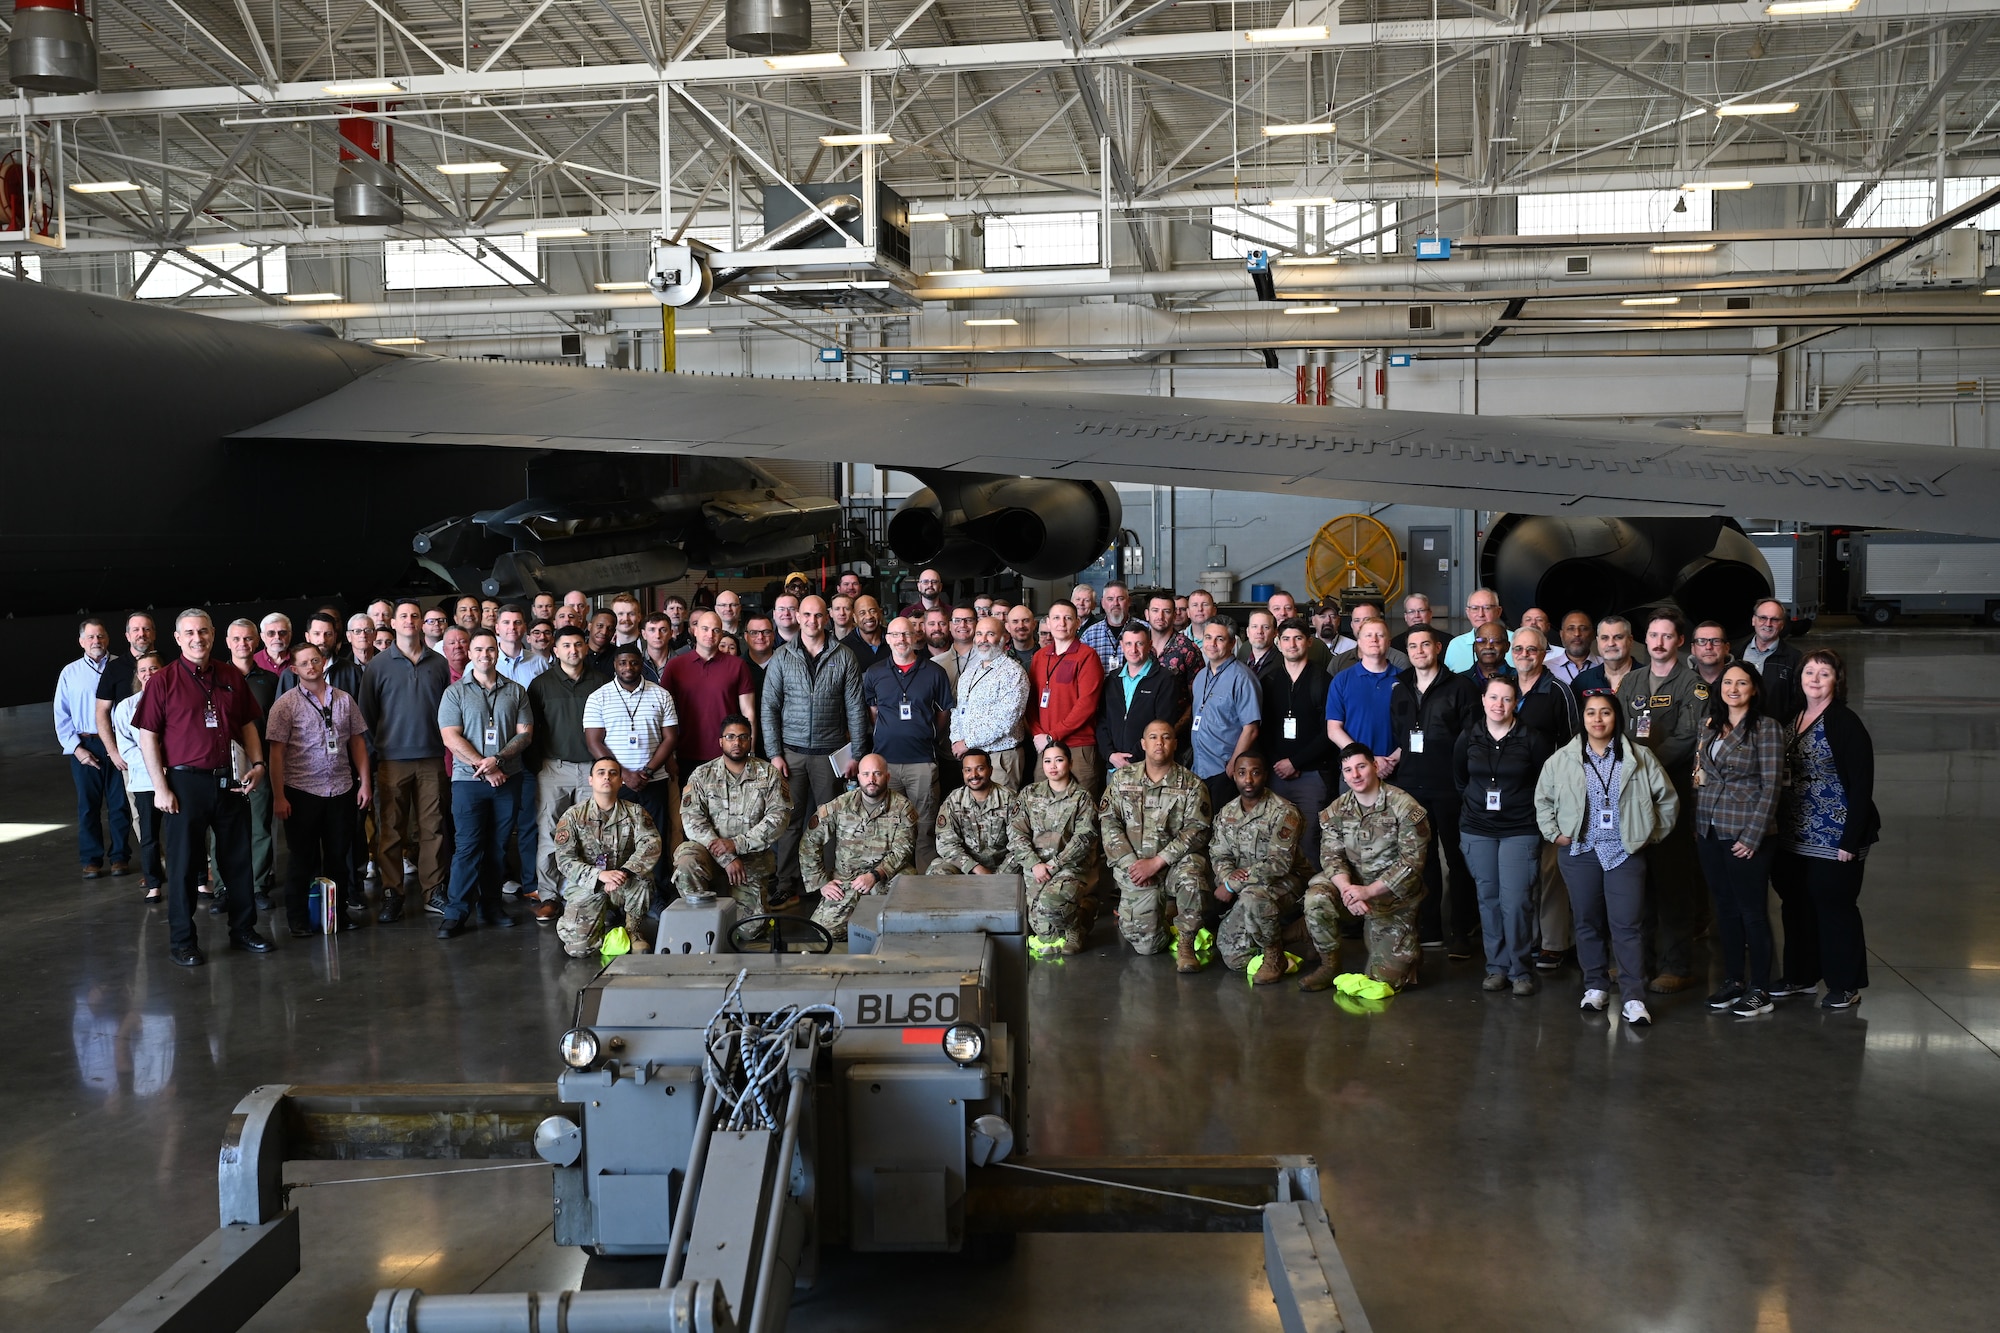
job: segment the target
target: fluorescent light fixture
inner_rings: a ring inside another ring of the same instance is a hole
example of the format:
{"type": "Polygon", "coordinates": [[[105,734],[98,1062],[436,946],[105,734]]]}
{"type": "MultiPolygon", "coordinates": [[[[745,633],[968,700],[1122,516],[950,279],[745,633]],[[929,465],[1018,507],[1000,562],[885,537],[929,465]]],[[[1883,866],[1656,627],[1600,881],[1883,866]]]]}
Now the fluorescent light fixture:
{"type": "Polygon", "coordinates": [[[965,325],[969,327],[1010,327],[1017,326],[1018,321],[1010,317],[1000,317],[998,318],[971,318],[964,321],[965,325]]]}
{"type": "Polygon", "coordinates": [[[713,330],[709,327],[696,327],[682,328],[677,325],[675,331],[676,337],[689,336],[703,336],[711,334],[713,330]]]}
{"type": "Polygon", "coordinates": [[[1336,205],[1338,201],[1330,196],[1275,198],[1271,201],[1273,206],[1310,208],[1317,207],[1331,207],[1336,205]]]}
{"type": "Polygon", "coordinates": [[[1650,247],[1651,253],[1658,254],[1705,253],[1716,250],[1716,243],[1678,243],[1660,244],[1650,247]]]}
{"type": "Polygon", "coordinates": [[[931,270],[925,274],[929,277],[982,276],[984,276],[984,271],[978,268],[962,269],[931,270]]]}
{"type": "Polygon", "coordinates": [[[1337,305],[1303,305],[1286,307],[1284,311],[1285,315],[1318,315],[1339,313],[1340,309],[1337,305]]]}
{"type": "Polygon", "coordinates": [[[642,280],[634,281],[615,281],[599,282],[595,284],[597,290],[607,292],[634,291],[640,291],[649,289],[649,282],[642,280]]]}
{"type": "Polygon", "coordinates": [[[1780,0],[1766,6],[1766,13],[1775,16],[1845,13],[1858,8],[1859,0],[1780,0]]]}
{"type": "Polygon", "coordinates": [[[216,253],[234,249],[248,247],[241,247],[235,243],[212,243],[185,246],[187,253],[216,253]]]}
{"type": "Polygon", "coordinates": [[[1282,137],[1312,135],[1329,135],[1335,133],[1336,125],[1332,122],[1314,122],[1310,123],[1263,125],[1260,132],[1266,137],[1282,137]]]}
{"type": "Polygon", "coordinates": [[[582,238],[590,234],[586,228],[570,226],[527,230],[524,234],[528,238],[540,240],[547,239],[582,238]]]}
{"type": "Polygon", "coordinates": [[[1266,44],[1294,43],[1324,40],[1330,36],[1329,25],[1313,25],[1300,27],[1259,29],[1245,31],[1245,38],[1249,43],[1266,44]]]}
{"type": "Polygon", "coordinates": [[[338,302],[344,299],[341,295],[333,292],[311,292],[307,293],[289,293],[284,295],[282,299],[290,303],[315,303],[338,302]]]}
{"type": "Polygon", "coordinates": [[[1334,256],[1284,256],[1275,261],[1281,266],[1291,267],[1304,266],[1334,266],[1341,262],[1339,258],[1334,256]]]}
{"type": "Polygon", "coordinates": [[[941,223],[950,221],[950,215],[942,212],[929,212],[927,213],[915,213],[909,214],[907,220],[911,223],[941,223]]]}
{"type": "Polygon", "coordinates": [[[1624,306],[1656,306],[1676,305],[1681,301],[1679,296],[1650,296],[1644,297],[1626,298],[1619,303],[1624,306]]]}
{"type": "Polygon", "coordinates": [[[1689,192],[1743,190],[1753,188],[1753,182],[1746,180],[1737,181],[1716,181],[1684,183],[1679,189],[1689,192]]]}
{"type": "Polygon", "coordinates": [[[424,344],[425,340],[419,337],[411,336],[393,337],[378,338],[371,340],[376,346],[411,346],[424,344]]]}
{"type": "Polygon", "coordinates": [[[398,81],[383,79],[331,83],[323,86],[324,94],[337,97],[381,95],[405,92],[405,86],[398,81]]]}
{"type": "Polygon", "coordinates": [[[867,133],[837,134],[819,136],[819,142],[823,145],[831,147],[888,145],[894,142],[893,136],[885,132],[867,133]]]}
{"type": "Polygon", "coordinates": [[[845,67],[848,63],[843,54],[835,52],[769,56],[765,62],[769,68],[778,71],[808,71],[845,67]]]}
{"type": "Polygon", "coordinates": [[[69,186],[72,191],[81,194],[93,194],[135,191],[141,188],[138,184],[125,180],[77,182],[69,186]]]}
{"type": "Polygon", "coordinates": [[[1784,101],[1765,103],[1737,103],[1720,106],[1715,109],[1715,114],[1719,117],[1740,117],[1782,115],[1797,112],[1800,104],[1796,101],[1784,101]]]}
{"type": "Polygon", "coordinates": [[[447,163],[439,164],[436,169],[439,173],[451,176],[462,176],[496,174],[506,173],[510,168],[498,162],[483,161],[479,162],[447,163]]]}

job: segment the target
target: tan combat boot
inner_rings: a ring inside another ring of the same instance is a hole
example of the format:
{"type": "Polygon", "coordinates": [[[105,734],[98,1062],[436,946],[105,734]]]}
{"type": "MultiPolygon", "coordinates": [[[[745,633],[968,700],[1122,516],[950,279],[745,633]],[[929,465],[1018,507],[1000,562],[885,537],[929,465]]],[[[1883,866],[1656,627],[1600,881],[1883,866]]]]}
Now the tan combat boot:
{"type": "Polygon", "coordinates": [[[1084,947],[1084,932],[1081,926],[1073,925],[1065,932],[1062,945],[1062,952],[1066,955],[1074,955],[1081,952],[1084,947]]]}
{"type": "Polygon", "coordinates": [[[1319,967],[1300,980],[1299,989],[1303,992],[1317,992],[1332,988],[1338,974],[1337,969],[1334,965],[1323,962],[1319,967]]]}
{"type": "Polygon", "coordinates": [[[1287,960],[1285,952],[1282,947],[1275,946],[1266,949],[1261,958],[1260,964],[1252,979],[1252,985],[1262,986],[1274,984],[1282,980],[1286,974],[1287,960]]]}
{"type": "Polygon", "coordinates": [[[1184,930],[1178,933],[1175,954],[1177,973],[1197,973],[1202,966],[1197,956],[1195,932],[1184,930]]]}

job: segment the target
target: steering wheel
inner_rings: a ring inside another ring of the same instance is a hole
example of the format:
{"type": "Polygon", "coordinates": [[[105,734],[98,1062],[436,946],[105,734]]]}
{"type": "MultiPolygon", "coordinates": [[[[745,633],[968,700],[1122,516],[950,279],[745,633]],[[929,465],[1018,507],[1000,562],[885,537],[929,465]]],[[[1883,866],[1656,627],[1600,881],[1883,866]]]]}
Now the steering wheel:
{"type": "Polygon", "coordinates": [[[788,926],[805,927],[811,934],[801,931],[801,952],[824,954],[832,952],[834,941],[829,930],[807,917],[772,914],[760,914],[739,918],[730,929],[728,941],[733,952],[749,952],[788,953],[786,931],[788,926]],[[770,930],[761,939],[761,948],[748,947],[754,943],[747,933],[752,927],[770,926],[770,930]],[[817,948],[809,947],[816,942],[817,948]]]}

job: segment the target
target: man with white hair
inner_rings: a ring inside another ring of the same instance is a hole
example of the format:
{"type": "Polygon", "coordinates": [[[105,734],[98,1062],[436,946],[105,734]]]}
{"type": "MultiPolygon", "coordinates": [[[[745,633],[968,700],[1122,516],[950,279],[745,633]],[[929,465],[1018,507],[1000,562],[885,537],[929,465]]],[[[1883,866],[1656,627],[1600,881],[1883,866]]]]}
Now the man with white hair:
{"type": "Polygon", "coordinates": [[[1010,792],[1020,789],[1024,775],[1021,734],[1029,693],[1028,674],[1007,650],[1007,634],[1000,620],[989,615],[977,620],[972,658],[959,677],[950,725],[951,752],[960,759],[970,749],[981,749],[989,755],[994,783],[1010,792]]]}
{"type": "Polygon", "coordinates": [[[290,618],[282,613],[274,612],[263,617],[258,627],[258,636],[263,645],[253,656],[258,667],[276,677],[282,674],[290,665],[289,652],[292,630],[290,618]]]}
{"type": "Polygon", "coordinates": [[[1097,609],[1097,595],[1095,587],[1087,583],[1078,582],[1073,589],[1070,601],[1079,618],[1079,634],[1103,618],[1103,614],[1097,609]]]}

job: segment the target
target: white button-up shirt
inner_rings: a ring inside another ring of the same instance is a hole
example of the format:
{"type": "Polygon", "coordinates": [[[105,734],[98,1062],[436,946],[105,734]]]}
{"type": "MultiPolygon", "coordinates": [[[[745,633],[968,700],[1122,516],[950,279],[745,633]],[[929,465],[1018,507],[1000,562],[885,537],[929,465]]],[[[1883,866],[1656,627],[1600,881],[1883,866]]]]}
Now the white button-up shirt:
{"type": "Polygon", "coordinates": [[[97,736],[95,704],[97,687],[112,656],[108,655],[94,662],[86,655],[65,667],[59,676],[53,707],[55,729],[61,750],[66,754],[73,753],[81,738],[97,736]]]}

